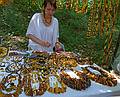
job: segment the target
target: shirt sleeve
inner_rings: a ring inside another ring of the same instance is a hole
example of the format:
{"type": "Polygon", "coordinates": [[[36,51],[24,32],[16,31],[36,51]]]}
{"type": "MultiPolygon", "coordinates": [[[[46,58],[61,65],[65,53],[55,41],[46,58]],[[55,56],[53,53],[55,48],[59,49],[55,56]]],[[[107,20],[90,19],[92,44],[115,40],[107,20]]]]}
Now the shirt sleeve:
{"type": "Polygon", "coordinates": [[[59,24],[57,19],[55,17],[55,24],[54,29],[53,42],[53,47],[54,47],[56,42],[59,37],[59,24]]]}
{"type": "Polygon", "coordinates": [[[26,35],[30,34],[35,35],[36,31],[35,18],[36,20],[36,14],[34,14],[30,21],[26,34],[26,35]]]}
{"type": "Polygon", "coordinates": [[[57,34],[57,38],[59,38],[59,24],[57,20],[56,30],[57,34]]]}

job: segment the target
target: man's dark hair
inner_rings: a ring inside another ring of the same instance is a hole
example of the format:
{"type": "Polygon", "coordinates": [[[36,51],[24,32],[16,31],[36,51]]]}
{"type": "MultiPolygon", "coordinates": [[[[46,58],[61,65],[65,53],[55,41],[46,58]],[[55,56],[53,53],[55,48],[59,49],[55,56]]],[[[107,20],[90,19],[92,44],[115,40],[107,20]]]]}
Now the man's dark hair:
{"type": "Polygon", "coordinates": [[[44,10],[49,2],[54,8],[55,10],[57,8],[56,4],[56,0],[44,0],[43,5],[44,10]]]}

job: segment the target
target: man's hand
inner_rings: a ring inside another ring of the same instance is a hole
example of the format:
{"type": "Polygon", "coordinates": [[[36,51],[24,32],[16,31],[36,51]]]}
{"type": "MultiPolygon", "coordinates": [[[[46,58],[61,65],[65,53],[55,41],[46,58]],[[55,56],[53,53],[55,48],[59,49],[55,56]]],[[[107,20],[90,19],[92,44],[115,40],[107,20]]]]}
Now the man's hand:
{"type": "Polygon", "coordinates": [[[43,41],[43,46],[48,47],[52,46],[51,45],[48,41],[43,41]]]}

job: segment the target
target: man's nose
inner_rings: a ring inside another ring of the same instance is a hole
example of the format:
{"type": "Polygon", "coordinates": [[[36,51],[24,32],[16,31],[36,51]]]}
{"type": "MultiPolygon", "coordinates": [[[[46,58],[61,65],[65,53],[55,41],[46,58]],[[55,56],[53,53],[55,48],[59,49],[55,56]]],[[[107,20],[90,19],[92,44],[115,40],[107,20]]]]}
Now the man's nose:
{"type": "Polygon", "coordinates": [[[50,15],[53,15],[53,11],[49,11],[50,15]]]}

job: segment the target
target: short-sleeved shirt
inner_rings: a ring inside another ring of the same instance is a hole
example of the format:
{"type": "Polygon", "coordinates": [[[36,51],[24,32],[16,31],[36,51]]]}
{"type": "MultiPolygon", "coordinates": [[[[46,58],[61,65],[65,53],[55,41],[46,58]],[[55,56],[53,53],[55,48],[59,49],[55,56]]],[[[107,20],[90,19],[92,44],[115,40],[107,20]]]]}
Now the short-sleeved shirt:
{"type": "Polygon", "coordinates": [[[35,13],[30,21],[27,31],[26,35],[31,34],[40,39],[40,40],[44,40],[48,41],[51,45],[50,47],[45,47],[34,42],[30,39],[29,38],[29,42],[28,47],[29,47],[34,50],[37,51],[53,52],[53,47],[54,47],[58,37],[59,37],[59,27],[58,20],[54,17],[52,15],[52,22],[50,26],[46,26],[43,21],[42,18],[42,13],[35,13]]]}

